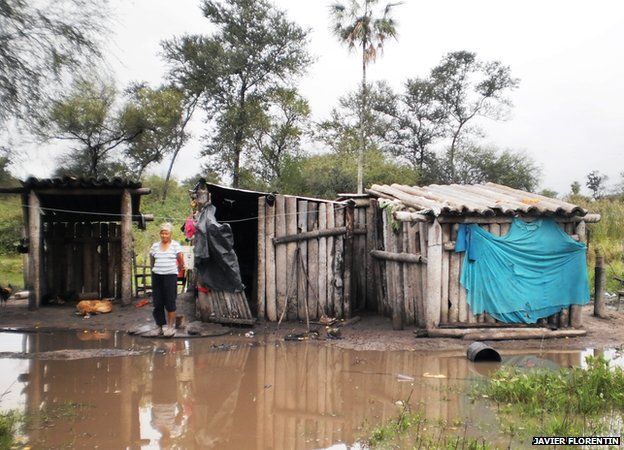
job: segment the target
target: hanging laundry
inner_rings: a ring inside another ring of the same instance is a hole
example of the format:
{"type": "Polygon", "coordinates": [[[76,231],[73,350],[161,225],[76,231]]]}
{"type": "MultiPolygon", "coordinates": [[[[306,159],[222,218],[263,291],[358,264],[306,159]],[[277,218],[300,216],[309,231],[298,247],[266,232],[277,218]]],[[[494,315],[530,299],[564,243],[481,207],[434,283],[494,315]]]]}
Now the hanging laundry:
{"type": "Polygon", "coordinates": [[[192,216],[189,216],[186,220],[184,224],[184,233],[187,240],[191,240],[196,232],[196,228],[195,223],[192,216]]]}
{"type": "Polygon", "coordinates": [[[195,267],[197,271],[200,284],[218,291],[241,292],[244,288],[241,278],[238,259],[233,247],[234,241],[230,224],[219,224],[215,217],[216,209],[213,204],[207,203],[200,212],[196,224],[196,232],[194,236],[194,247],[195,267]]]}
{"type": "Polygon", "coordinates": [[[467,289],[467,301],[475,315],[486,312],[498,320],[507,323],[535,323],[538,319],[550,316],[571,305],[581,305],[589,303],[589,287],[586,262],[586,245],[573,240],[551,219],[539,219],[529,223],[515,218],[507,235],[499,237],[491,234],[475,224],[460,225],[455,251],[465,253],[460,282],[467,289]]]}

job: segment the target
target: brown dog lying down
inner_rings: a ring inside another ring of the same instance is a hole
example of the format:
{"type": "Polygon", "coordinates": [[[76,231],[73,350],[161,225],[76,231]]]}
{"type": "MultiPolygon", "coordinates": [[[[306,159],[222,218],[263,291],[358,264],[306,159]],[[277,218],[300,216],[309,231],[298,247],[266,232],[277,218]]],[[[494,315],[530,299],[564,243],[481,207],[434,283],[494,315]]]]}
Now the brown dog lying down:
{"type": "Polygon", "coordinates": [[[79,313],[83,315],[90,314],[95,314],[110,313],[112,310],[112,304],[110,300],[83,300],[78,303],[76,307],[79,313]]]}

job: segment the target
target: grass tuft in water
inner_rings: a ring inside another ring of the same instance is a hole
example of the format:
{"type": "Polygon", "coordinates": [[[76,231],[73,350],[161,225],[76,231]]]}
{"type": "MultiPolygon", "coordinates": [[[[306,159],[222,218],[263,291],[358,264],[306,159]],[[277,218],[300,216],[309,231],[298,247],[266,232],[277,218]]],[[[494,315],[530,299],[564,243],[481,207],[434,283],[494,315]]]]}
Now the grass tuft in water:
{"type": "Polygon", "coordinates": [[[609,418],[624,412],[624,372],[620,367],[610,368],[607,360],[602,357],[587,357],[587,369],[578,368],[562,369],[555,371],[536,370],[528,372],[515,368],[504,368],[493,374],[490,380],[476,388],[475,394],[498,403],[501,412],[507,415],[512,422],[517,415],[522,416],[528,434],[549,435],[553,436],[594,434],[603,431],[610,431],[609,418]]]}

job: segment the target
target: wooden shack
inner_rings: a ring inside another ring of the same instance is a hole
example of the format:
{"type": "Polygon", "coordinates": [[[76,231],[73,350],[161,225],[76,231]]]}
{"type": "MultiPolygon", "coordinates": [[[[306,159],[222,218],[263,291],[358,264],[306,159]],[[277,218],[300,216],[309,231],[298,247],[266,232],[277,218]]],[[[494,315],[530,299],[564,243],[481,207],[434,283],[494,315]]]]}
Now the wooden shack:
{"type": "MultiPolygon", "coordinates": [[[[354,260],[353,277],[361,286],[357,291],[368,296],[365,301],[368,307],[392,318],[395,330],[410,325],[429,330],[440,328],[476,326],[480,327],[497,326],[497,321],[486,314],[474,315],[466,301],[466,291],[460,282],[463,254],[453,252],[460,223],[475,223],[496,236],[506,235],[514,216],[530,220],[542,217],[551,217],[575,240],[587,243],[586,223],[599,221],[599,215],[591,214],[579,206],[562,201],[492,183],[473,185],[432,185],[423,187],[399,185],[374,185],[367,191],[371,198],[356,198],[356,226],[373,226],[376,230],[368,241],[356,245],[354,260]]],[[[578,328],[582,326],[579,306],[572,306],[540,322],[553,328],[578,328]]]]}
{"type": "MultiPolygon", "coordinates": [[[[345,318],[351,315],[351,287],[352,247],[354,234],[366,231],[354,229],[352,201],[333,201],[236,189],[208,183],[208,189],[216,209],[216,220],[230,224],[234,238],[234,248],[238,258],[243,282],[251,313],[255,317],[269,321],[290,320],[315,320],[324,314],[332,317],[345,318]]],[[[242,311],[230,310],[221,313],[231,314],[233,320],[240,316],[242,311]]],[[[221,302],[227,308],[235,304],[224,297],[221,302]]],[[[206,295],[199,294],[198,302],[204,302],[206,295]]]]}
{"type": "Polygon", "coordinates": [[[24,248],[27,253],[27,263],[25,267],[27,288],[30,292],[29,309],[37,309],[48,298],[77,295],[88,293],[99,298],[117,298],[129,303],[132,296],[132,225],[135,221],[142,229],[151,217],[140,213],[140,197],[150,193],[150,189],[142,187],[140,183],[123,180],[119,178],[110,179],[80,178],[69,177],[42,179],[32,177],[22,182],[22,187],[1,189],[0,193],[21,195],[24,221],[24,248]]]}

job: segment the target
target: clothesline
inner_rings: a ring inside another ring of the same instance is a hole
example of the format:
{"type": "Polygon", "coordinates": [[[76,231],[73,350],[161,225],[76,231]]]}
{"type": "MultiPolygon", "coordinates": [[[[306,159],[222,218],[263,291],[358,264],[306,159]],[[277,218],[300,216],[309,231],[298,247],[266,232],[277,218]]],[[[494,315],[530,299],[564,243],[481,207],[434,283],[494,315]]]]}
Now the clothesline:
{"type": "MultiPolygon", "coordinates": [[[[83,211],[54,208],[44,207],[39,206],[38,208],[43,211],[57,212],[90,215],[103,215],[123,218],[124,214],[90,211],[83,211]]],[[[152,216],[156,219],[161,219],[165,221],[179,222],[183,222],[188,218],[186,217],[182,218],[169,216],[152,216]]],[[[243,219],[237,219],[222,221],[218,221],[218,223],[237,223],[256,220],[260,218],[259,216],[255,216],[243,219]]],[[[300,214],[296,212],[294,213],[284,213],[285,216],[296,215],[300,214]]],[[[31,205],[22,204],[21,207],[31,208],[31,205]]],[[[348,206],[344,205],[337,208],[338,209],[344,209],[348,206]]]]}

